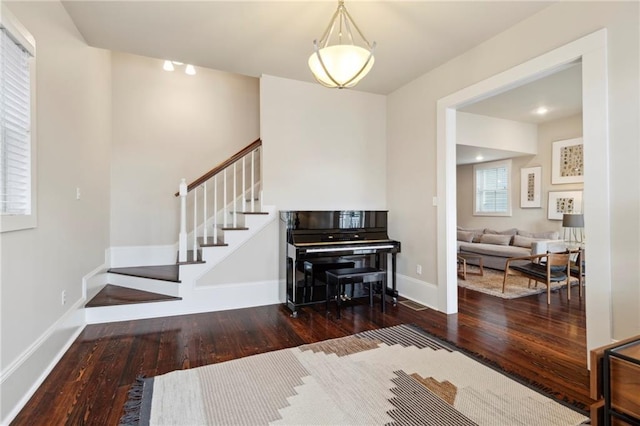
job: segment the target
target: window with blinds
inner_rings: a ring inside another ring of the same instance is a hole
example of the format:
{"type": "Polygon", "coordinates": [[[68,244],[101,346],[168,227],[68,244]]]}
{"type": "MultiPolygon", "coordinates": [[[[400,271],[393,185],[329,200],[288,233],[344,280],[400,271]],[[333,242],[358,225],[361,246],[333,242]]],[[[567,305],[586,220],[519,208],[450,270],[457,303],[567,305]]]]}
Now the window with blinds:
{"type": "Polygon", "coordinates": [[[474,215],[505,216],[511,216],[511,186],[510,182],[511,170],[511,160],[479,164],[474,166],[474,215]]]}
{"type": "Polygon", "coordinates": [[[35,226],[33,175],[32,101],[34,88],[33,75],[33,61],[35,50],[32,38],[11,16],[7,17],[4,9],[0,26],[0,213],[2,217],[2,231],[21,229],[35,226]]]}

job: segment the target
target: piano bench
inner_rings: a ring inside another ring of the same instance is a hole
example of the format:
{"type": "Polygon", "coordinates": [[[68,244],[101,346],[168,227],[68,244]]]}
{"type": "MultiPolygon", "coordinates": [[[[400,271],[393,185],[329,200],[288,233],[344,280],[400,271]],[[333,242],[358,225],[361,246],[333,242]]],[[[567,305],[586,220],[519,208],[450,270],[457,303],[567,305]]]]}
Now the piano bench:
{"type": "Polygon", "coordinates": [[[363,267],[361,268],[346,268],[326,270],[326,299],[327,311],[329,311],[331,288],[333,286],[337,307],[337,318],[341,318],[341,290],[343,285],[356,282],[369,282],[369,304],[373,307],[374,282],[381,282],[381,311],[385,313],[386,277],[386,271],[371,267],[363,267]]]}
{"type": "Polygon", "coordinates": [[[333,269],[350,268],[355,268],[355,262],[351,261],[332,258],[326,259],[317,259],[304,261],[303,267],[304,269],[304,277],[303,300],[307,301],[307,288],[310,288],[310,300],[313,300],[314,296],[314,288],[317,277],[321,279],[325,277],[325,271],[333,269]]]}

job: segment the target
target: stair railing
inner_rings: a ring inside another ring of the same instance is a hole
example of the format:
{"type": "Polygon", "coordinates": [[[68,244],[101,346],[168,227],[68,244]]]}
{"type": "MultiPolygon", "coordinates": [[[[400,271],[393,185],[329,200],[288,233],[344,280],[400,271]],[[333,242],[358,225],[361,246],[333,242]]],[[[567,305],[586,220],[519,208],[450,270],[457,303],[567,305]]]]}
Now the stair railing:
{"type": "Polygon", "coordinates": [[[199,246],[198,239],[201,235],[205,244],[208,244],[209,232],[209,227],[212,226],[212,238],[213,244],[218,244],[219,228],[238,227],[238,212],[254,212],[261,211],[262,207],[261,181],[259,177],[261,170],[261,138],[252,143],[189,184],[184,177],[181,181],[178,192],[174,195],[180,198],[180,227],[178,243],[178,262],[189,262],[189,238],[192,243],[193,256],[191,260],[196,261],[199,246]],[[250,207],[247,208],[247,196],[250,196],[250,207]],[[192,224],[187,223],[189,216],[192,216],[192,224]],[[209,206],[213,209],[210,217],[208,211],[209,206]],[[259,204],[255,204],[257,193],[259,204]],[[222,200],[217,196],[222,192],[222,200]],[[190,234],[186,229],[192,229],[190,234]],[[228,196],[231,191],[231,200],[228,196]],[[198,208],[200,202],[203,206],[198,208]]]}

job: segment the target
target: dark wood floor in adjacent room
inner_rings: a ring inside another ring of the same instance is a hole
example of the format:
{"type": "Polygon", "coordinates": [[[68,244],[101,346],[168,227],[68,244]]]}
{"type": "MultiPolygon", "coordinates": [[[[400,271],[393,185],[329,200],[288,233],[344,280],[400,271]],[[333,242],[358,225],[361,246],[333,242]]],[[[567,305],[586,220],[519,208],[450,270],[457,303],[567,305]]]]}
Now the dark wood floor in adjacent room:
{"type": "Polygon", "coordinates": [[[117,425],[130,387],[138,375],[153,376],[179,369],[191,368],[232,359],[347,335],[366,330],[406,323],[414,324],[433,334],[482,357],[506,370],[542,386],[557,398],[587,406],[592,402],[588,395],[589,376],[586,366],[586,350],[584,302],[573,288],[571,302],[566,301],[566,290],[552,296],[552,305],[547,307],[545,294],[512,300],[505,300],[464,289],[459,290],[460,305],[458,314],[448,316],[430,309],[416,311],[400,304],[394,308],[389,303],[386,315],[366,304],[344,307],[340,321],[332,314],[326,316],[323,305],[301,309],[298,319],[291,319],[284,306],[276,305],[248,309],[87,326],[82,333],[12,424],[19,425],[77,425],[82,424],[117,425]]]}

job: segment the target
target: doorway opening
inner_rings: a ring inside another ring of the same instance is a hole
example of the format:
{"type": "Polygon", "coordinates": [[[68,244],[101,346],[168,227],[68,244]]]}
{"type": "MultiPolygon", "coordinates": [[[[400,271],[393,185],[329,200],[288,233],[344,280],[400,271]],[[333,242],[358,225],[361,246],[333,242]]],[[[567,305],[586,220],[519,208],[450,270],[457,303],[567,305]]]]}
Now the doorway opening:
{"type": "Polygon", "coordinates": [[[458,109],[554,73],[559,69],[577,61],[582,62],[583,104],[583,136],[585,169],[590,171],[585,177],[584,209],[585,223],[585,232],[589,237],[589,257],[594,260],[589,268],[590,296],[586,299],[587,333],[587,350],[609,343],[611,338],[610,285],[611,270],[610,253],[610,222],[609,205],[597,201],[609,198],[608,145],[607,123],[608,119],[606,69],[606,30],[600,30],[439,100],[437,110],[438,185],[437,190],[439,203],[438,212],[438,298],[438,309],[447,313],[457,312],[456,215],[456,117],[458,109]]]}

